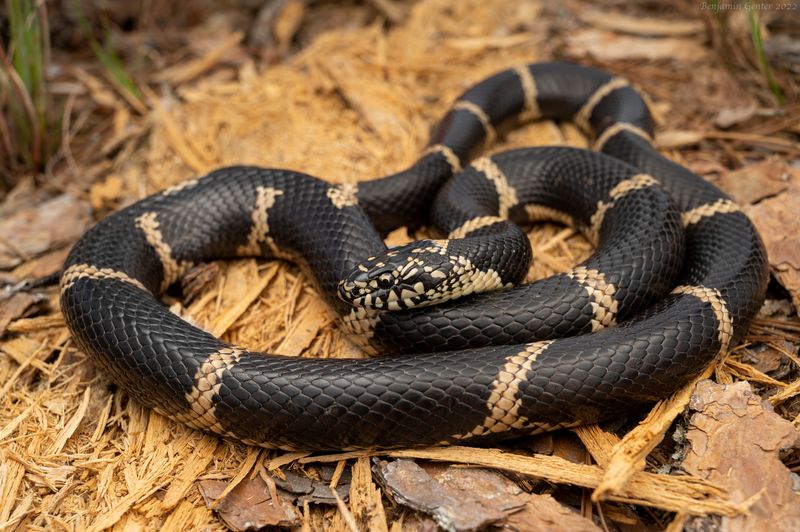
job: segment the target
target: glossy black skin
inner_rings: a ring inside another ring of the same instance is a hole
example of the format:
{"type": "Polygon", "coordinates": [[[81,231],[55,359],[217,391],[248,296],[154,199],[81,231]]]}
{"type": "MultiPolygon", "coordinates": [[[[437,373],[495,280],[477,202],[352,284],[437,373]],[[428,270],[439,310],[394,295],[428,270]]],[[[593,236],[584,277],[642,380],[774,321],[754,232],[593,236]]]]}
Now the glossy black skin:
{"type": "MultiPolygon", "coordinates": [[[[248,232],[257,185],[282,189],[269,213],[270,234],[278,248],[300,252],[311,267],[324,298],[340,313],[350,309],[336,297],[337,282],[362,259],[383,249],[380,232],[427,217],[429,201],[449,177],[449,166],[440,154],[432,154],[405,172],[359,186],[359,207],[329,208],[326,183],[294,172],[239,167],[222,169],[175,194],[151,196],[103,220],[77,243],[64,266],[83,264],[108,268],[140,281],[148,290],[114,279],[81,278],[63,290],[60,304],[77,344],[136,401],[179,419],[190,412],[197,373],[225,343],[175,316],[153,297],[163,278],[163,266],[134,223],[142,212],[156,212],[166,242],[171,245],[174,258],[194,262],[234,256],[248,232]],[[378,232],[367,222],[376,221],[378,232]]],[[[488,345],[429,355],[390,356],[367,360],[304,359],[244,351],[235,363],[219,371],[210,412],[218,428],[198,422],[194,425],[259,445],[318,450],[409,446],[458,441],[491,414],[486,406],[499,371],[522,345],[488,345]]],[[[522,428],[493,435],[503,439],[541,429],[543,425],[596,422],[669,395],[705,367],[720,349],[720,326],[710,305],[691,295],[669,295],[614,328],[554,341],[540,354],[518,389],[519,415],[530,420],[522,428]]],[[[749,220],[740,212],[714,215],[688,227],[679,284],[700,285],[717,290],[733,320],[735,341],[741,338],[762,302],[767,280],[766,256],[761,241],[749,220]]],[[[449,305],[429,315],[402,312],[389,323],[382,317],[378,329],[387,334],[407,334],[399,343],[420,343],[417,331],[434,339],[428,343],[453,345],[453,339],[495,334],[510,342],[518,341],[518,332],[537,322],[536,310],[486,319],[477,305],[490,305],[497,294],[472,298],[464,307],[449,305]]],[[[605,144],[604,151],[658,177],[683,212],[723,196],[716,188],[664,158],[634,134],[620,133],[605,144]]],[[[610,75],[563,62],[529,66],[537,84],[539,104],[546,116],[568,120],[610,75]]],[[[497,125],[519,114],[524,98],[515,73],[505,71],[477,85],[463,96],[481,106],[497,125]]],[[[620,88],[596,107],[590,122],[595,135],[621,119],[651,130],[647,108],[634,91],[620,88]]],[[[454,111],[446,116],[432,142],[450,146],[464,162],[483,137],[481,126],[466,111],[454,111]]],[[[545,320],[538,320],[541,327],[555,329],[545,320]]]]}

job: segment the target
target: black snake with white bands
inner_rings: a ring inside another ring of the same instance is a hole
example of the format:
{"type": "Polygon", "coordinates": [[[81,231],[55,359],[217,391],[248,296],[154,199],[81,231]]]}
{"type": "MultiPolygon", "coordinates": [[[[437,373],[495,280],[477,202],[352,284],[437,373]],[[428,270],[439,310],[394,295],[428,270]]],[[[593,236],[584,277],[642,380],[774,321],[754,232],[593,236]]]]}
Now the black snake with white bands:
{"type": "Polygon", "coordinates": [[[741,338],[763,300],[768,275],[764,247],[751,222],[724,194],[684,168],[665,159],[651,145],[652,125],[646,103],[629,83],[600,71],[561,62],[516,67],[486,79],[465,93],[444,118],[423,157],[410,169],[378,180],[336,186],[292,171],[231,166],[149,197],[102,220],[73,247],[61,278],[61,309],[78,345],[137,401],[182,423],[253,444],[290,449],[322,450],[408,446],[513,436],[604,419],[667,396],[741,338]],[[363,360],[299,358],[251,352],[225,343],[174,315],[154,297],[198,262],[243,255],[288,258],[307,263],[323,297],[348,325],[380,352],[407,350],[425,353],[385,356],[363,360]],[[501,254],[526,257],[525,243],[502,219],[520,221],[553,218],[576,225],[599,245],[593,257],[568,272],[526,287],[474,295],[440,305],[387,312],[390,303],[398,309],[445,290],[467,292],[465,277],[490,290],[518,281],[526,269],[510,265],[491,270],[501,254]],[[599,155],[566,148],[518,150],[476,160],[471,168],[451,179],[504,122],[538,118],[572,120],[594,136],[599,155]],[[387,252],[380,235],[400,225],[415,225],[433,220],[451,241],[434,240],[387,252]],[[440,266],[460,274],[448,286],[436,288],[440,266]],[[472,238],[486,244],[480,259],[460,243],[472,238]],[[512,242],[512,252],[498,245],[495,237],[512,242]]]}

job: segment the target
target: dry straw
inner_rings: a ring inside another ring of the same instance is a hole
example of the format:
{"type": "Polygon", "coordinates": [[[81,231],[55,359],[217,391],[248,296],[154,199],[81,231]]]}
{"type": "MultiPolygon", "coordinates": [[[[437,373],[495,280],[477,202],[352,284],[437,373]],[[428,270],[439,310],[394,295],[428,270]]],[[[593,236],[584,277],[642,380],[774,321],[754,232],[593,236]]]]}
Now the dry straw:
{"type": "MultiPolygon", "coordinates": [[[[352,182],[384,175],[410,165],[425,147],[431,127],[467,86],[500,69],[541,59],[545,52],[547,30],[537,21],[539,4],[498,0],[427,0],[417,3],[404,23],[387,32],[380,26],[327,32],[287,62],[259,71],[251,62],[241,66],[236,81],[199,81],[181,85],[173,98],[144,94],[152,126],[146,144],[124,148],[110,176],[122,185],[118,200],[124,204],[225,164],[250,164],[295,169],[336,182],[352,182]]],[[[320,464],[302,454],[261,451],[213,438],[174,423],[127,400],[76,348],[56,309],[49,315],[11,324],[13,334],[0,341],[0,529],[26,524],[36,529],[177,529],[222,528],[195,488],[198,479],[244,479],[257,462],[273,472],[289,466],[312,470],[320,464]]],[[[334,357],[363,355],[345,338],[303,274],[295,267],[284,263],[241,260],[221,264],[219,273],[191,303],[170,302],[175,311],[234,344],[292,355],[334,357]]],[[[739,509],[721,502],[716,488],[698,480],[643,473],[622,464],[631,482],[611,494],[612,499],[690,513],[734,513],[739,509]]],[[[602,467],[572,464],[552,457],[511,455],[492,450],[436,449],[393,453],[398,456],[458,461],[521,472],[593,489],[603,482],[602,467]]],[[[386,530],[386,517],[370,475],[368,457],[357,458],[348,511],[313,506],[303,513],[306,527],[349,528],[354,518],[386,530]]],[[[589,244],[571,229],[545,224],[530,233],[537,259],[529,278],[538,278],[570,267],[590,253],[589,244]]],[[[587,145],[574,126],[540,122],[516,131],[491,149],[553,144],[587,145]]],[[[588,428],[580,434],[599,464],[614,461],[616,438],[588,428]]],[[[162,79],[185,81],[200,75],[209,66],[200,62],[163,72],[162,79]]],[[[223,43],[226,49],[239,43],[238,33],[223,43]]],[[[53,309],[58,308],[55,291],[50,295],[53,309]]]]}

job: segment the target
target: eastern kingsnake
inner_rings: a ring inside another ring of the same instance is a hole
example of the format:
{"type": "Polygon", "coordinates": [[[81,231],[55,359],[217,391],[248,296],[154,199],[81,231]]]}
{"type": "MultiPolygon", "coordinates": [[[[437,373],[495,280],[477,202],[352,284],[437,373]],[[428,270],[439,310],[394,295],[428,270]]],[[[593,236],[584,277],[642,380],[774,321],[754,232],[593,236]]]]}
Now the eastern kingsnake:
{"type": "Polygon", "coordinates": [[[651,145],[652,124],[646,103],[629,83],[601,71],[561,62],[517,67],[488,78],[464,93],[444,118],[423,157],[409,169],[383,179],[336,186],[293,171],[229,166],[149,197],[102,220],[73,247],[61,278],[61,309],[78,345],[137,401],[182,423],[253,444],[277,448],[317,450],[391,447],[501,438],[605,419],[669,395],[742,337],[762,302],[768,277],[765,250],[751,222],[724,194],[688,170],[662,157],[651,145]],[[309,266],[322,296],[354,331],[380,352],[408,350],[423,354],[383,356],[366,360],[299,358],[251,352],[225,343],[174,315],[154,297],[198,262],[241,255],[301,259],[309,266]],[[504,218],[520,221],[553,218],[579,226],[600,247],[589,260],[567,272],[528,286],[469,296],[438,305],[386,312],[382,308],[402,308],[484,289],[502,288],[523,278],[530,253],[526,237],[504,218]],[[506,122],[541,118],[573,120],[596,138],[595,148],[607,156],[566,147],[519,150],[480,159],[455,177],[481,143],[494,137],[496,128],[506,122]],[[430,240],[387,251],[380,235],[402,225],[414,226],[432,220],[450,238],[471,237],[479,252],[460,241],[430,240]]]}

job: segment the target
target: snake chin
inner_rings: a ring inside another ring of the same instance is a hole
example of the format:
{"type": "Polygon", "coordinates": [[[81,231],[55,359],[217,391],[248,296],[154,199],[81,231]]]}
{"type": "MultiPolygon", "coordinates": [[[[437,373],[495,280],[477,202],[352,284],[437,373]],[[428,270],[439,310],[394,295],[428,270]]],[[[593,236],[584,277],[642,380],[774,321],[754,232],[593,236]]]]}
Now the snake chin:
{"type": "Polygon", "coordinates": [[[380,310],[398,310],[426,306],[444,301],[453,281],[454,267],[448,257],[432,245],[430,241],[422,241],[391,249],[375,257],[371,257],[357,266],[338,286],[339,298],[355,307],[365,307],[380,310]]]}

